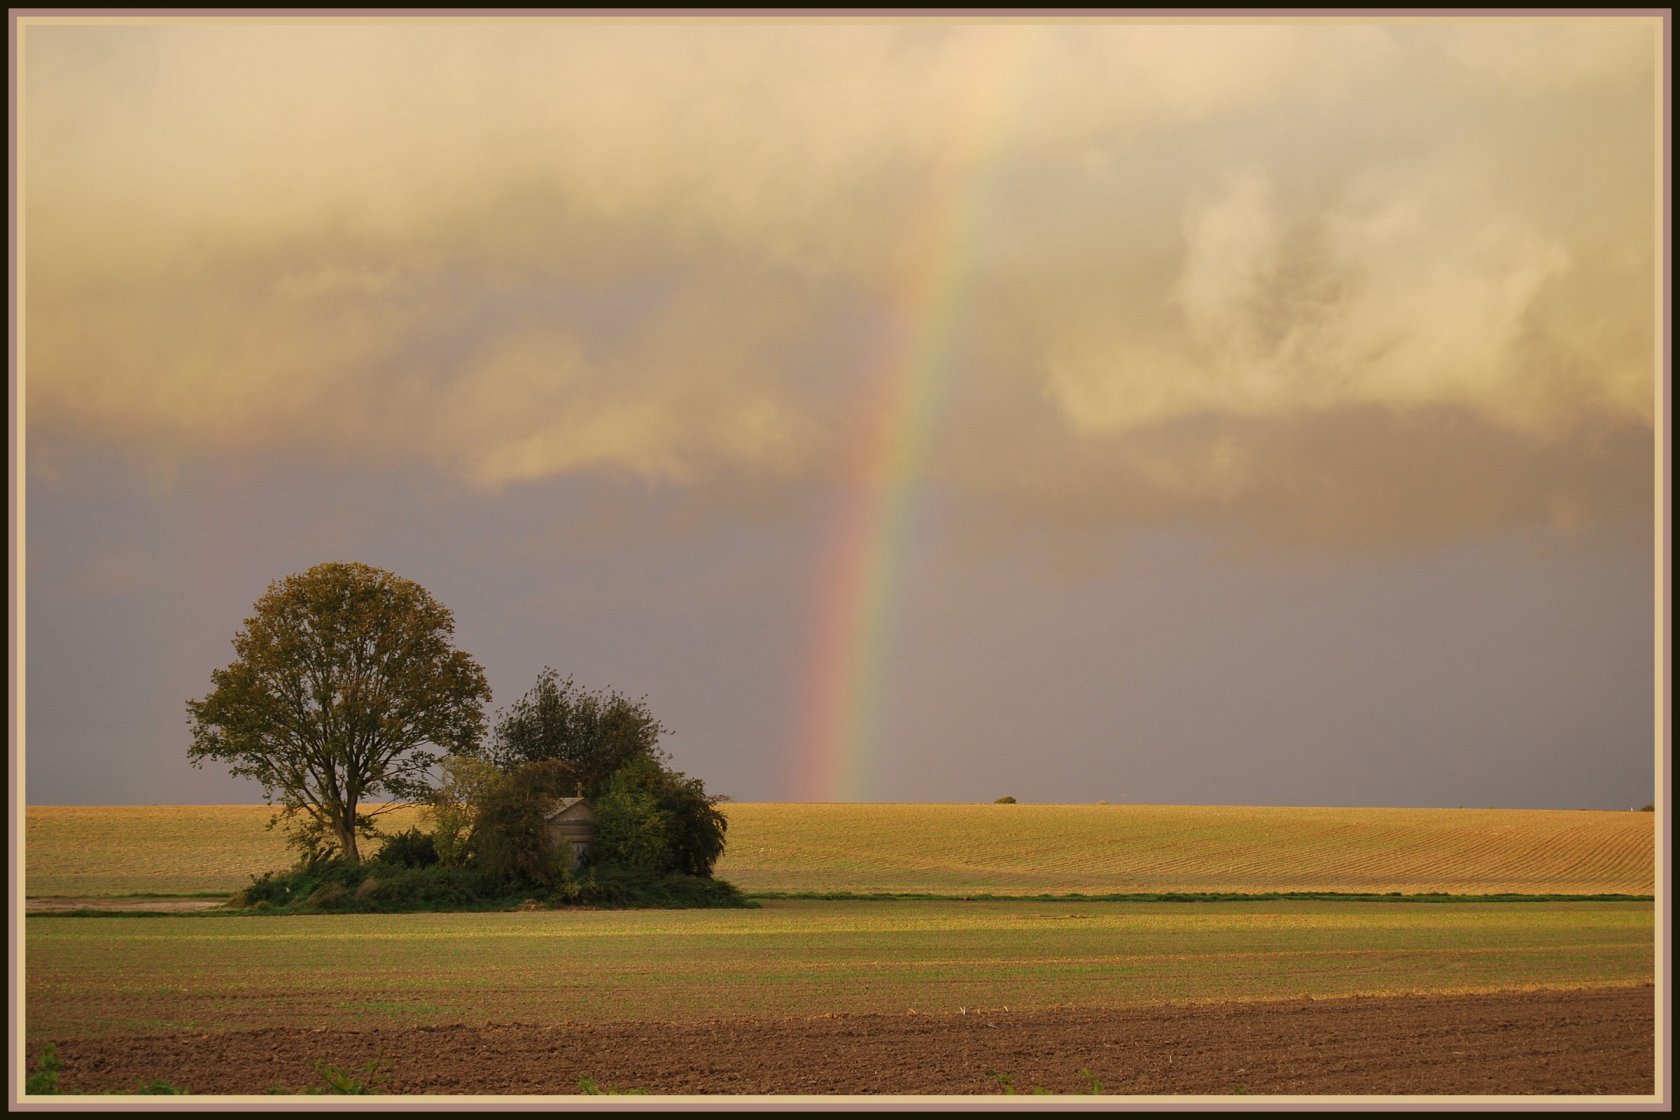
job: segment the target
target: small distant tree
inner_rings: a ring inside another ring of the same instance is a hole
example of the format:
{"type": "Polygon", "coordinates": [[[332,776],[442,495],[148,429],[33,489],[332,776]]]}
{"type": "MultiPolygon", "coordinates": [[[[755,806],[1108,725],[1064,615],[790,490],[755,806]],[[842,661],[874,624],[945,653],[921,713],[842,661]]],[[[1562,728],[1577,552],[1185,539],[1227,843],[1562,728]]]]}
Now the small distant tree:
{"type": "Polygon", "coordinates": [[[484,732],[483,706],[491,697],[484,671],[468,654],[453,647],[453,616],[420,585],[379,569],[356,563],[325,563],[272,583],[234,638],[235,661],[211,673],[214,689],[203,699],[186,702],[193,741],[188,756],[196,767],[211,759],[226,763],[232,775],[257,779],[270,803],[282,806],[271,825],[285,819],[296,843],[329,842],[351,862],[359,861],[357,837],[366,834],[373,817],[399,803],[420,800],[429,792],[433,747],[456,753],[474,752],[484,732]],[[365,812],[363,807],[382,797],[391,803],[365,812]]]}
{"type": "Polygon", "coordinates": [[[1006,795],[995,799],[994,804],[1016,804],[1016,798],[1011,795],[1006,795]]]}
{"type": "Polygon", "coordinates": [[[585,691],[570,677],[560,681],[554,669],[545,666],[533,688],[503,714],[499,712],[487,757],[504,772],[538,761],[559,762],[570,768],[574,786],[564,792],[593,798],[601,793],[614,774],[635,759],[664,760],[658,739],[668,731],[651,713],[644,699],[633,701],[613,691],[585,691]]]}

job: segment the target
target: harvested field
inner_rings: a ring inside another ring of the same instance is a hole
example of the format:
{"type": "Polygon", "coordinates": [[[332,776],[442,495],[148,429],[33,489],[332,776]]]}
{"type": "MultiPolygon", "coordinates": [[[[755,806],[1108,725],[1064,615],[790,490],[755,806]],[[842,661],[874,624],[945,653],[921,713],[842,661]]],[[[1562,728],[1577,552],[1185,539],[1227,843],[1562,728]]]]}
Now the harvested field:
{"type": "Polygon", "coordinates": [[[510,1024],[355,1031],[285,1028],[209,1035],[168,1035],[60,1043],[61,1083],[68,1091],[125,1090],[159,1077],[204,1094],[260,1094],[280,1085],[298,1092],[321,1083],[312,1063],[321,1060],[353,1072],[384,1055],[383,1090],[398,1094],[566,1095],[579,1093],[579,1081],[658,1094],[886,1094],[999,1095],[1006,1078],[1016,1091],[1088,1092],[1087,1070],[1110,1095],[1269,1094],[1648,1095],[1654,1092],[1654,990],[1645,987],[1464,996],[1367,997],[1100,1010],[976,1011],[958,1015],[873,1015],[807,1019],[534,1026],[510,1024]]]}
{"type": "MultiPolygon", "coordinates": [[[[1497,894],[1653,894],[1656,818],[1650,813],[1537,810],[1299,808],[1117,805],[1038,805],[750,804],[725,804],[731,828],[717,875],[750,892],[919,892],[949,895],[985,893],[1308,892],[1497,894]]],[[[239,889],[255,874],[290,862],[281,836],[264,828],[272,812],[264,806],[28,807],[26,815],[26,891],[31,897],[84,897],[142,892],[187,894],[239,889]]],[[[419,819],[411,808],[384,819],[398,831],[419,819]]]]}

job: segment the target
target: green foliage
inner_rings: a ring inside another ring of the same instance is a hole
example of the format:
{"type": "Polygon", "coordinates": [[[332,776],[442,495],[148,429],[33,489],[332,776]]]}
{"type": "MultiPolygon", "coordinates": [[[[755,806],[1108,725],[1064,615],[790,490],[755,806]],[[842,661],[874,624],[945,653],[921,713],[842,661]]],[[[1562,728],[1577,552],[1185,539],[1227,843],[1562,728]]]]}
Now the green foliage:
{"type": "MultiPolygon", "coordinates": [[[[62,1070],[62,1061],[57,1055],[56,1044],[49,1042],[43,1048],[38,1058],[36,1069],[28,1073],[25,1082],[25,1093],[29,1095],[61,1095],[64,1091],[60,1086],[59,1076],[62,1070]]],[[[140,1095],[189,1095],[191,1090],[174,1084],[163,1078],[155,1078],[127,1092],[140,1095]]]]}
{"type": "Polygon", "coordinates": [[[464,909],[504,900],[507,896],[494,891],[483,875],[472,869],[432,866],[376,873],[357,888],[357,908],[378,912],[444,909],[464,909]],[[372,889],[365,889],[368,882],[373,884],[372,889]]]}
{"type": "Polygon", "coordinates": [[[702,780],[667,770],[662,772],[657,788],[662,807],[670,823],[669,846],[672,859],[672,870],[678,874],[705,878],[711,876],[714,867],[724,850],[728,824],[726,815],[716,807],[726,799],[720,795],[707,795],[702,780]]]}
{"type": "Polygon", "coordinates": [[[453,615],[418,584],[364,564],[326,563],[272,583],[233,640],[237,659],[211,674],[214,689],[202,700],[187,701],[192,740],[188,757],[196,767],[208,760],[224,762],[234,776],[255,778],[290,825],[302,814],[318,831],[301,835],[299,844],[329,840],[351,862],[359,859],[360,805],[384,799],[390,805],[422,798],[430,791],[429,770],[437,758],[427,747],[471,754],[484,733],[483,705],[491,694],[482,668],[466,653],[453,648],[453,615]]]}
{"type": "Polygon", "coordinates": [[[1017,803],[1015,797],[1008,795],[995,799],[995,804],[1013,804],[1017,803]]]}
{"type": "Polygon", "coordinates": [[[426,816],[436,828],[429,834],[414,828],[388,837],[371,862],[378,874],[355,872],[354,848],[312,816],[295,829],[306,856],[291,873],[255,879],[241,899],[245,906],[291,911],[419,909],[427,905],[476,906],[528,894],[559,904],[716,906],[744,904],[735,889],[692,886],[687,880],[708,880],[724,849],[727,819],[700,780],[666,769],[657,740],[664,729],[645,706],[614,693],[585,691],[545,668],[535,688],[499,719],[489,760],[458,753],[431,760],[442,777],[426,798],[426,816]],[[547,818],[561,797],[592,794],[596,828],[587,863],[603,875],[582,880],[573,871],[570,845],[551,836],[547,818]]]}
{"type": "Polygon", "coordinates": [[[654,876],[619,866],[606,865],[589,868],[581,878],[568,885],[564,893],[557,901],[611,908],[688,909],[717,908],[756,908],[758,904],[750,900],[731,884],[723,880],[678,874],[654,876]]]}
{"type": "Polygon", "coordinates": [[[43,1048],[39,1056],[36,1069],[30,1072],[26,1078],[25,1089],[26,1094],[47,1095],[59,1093],[59,1077],[62,1067],[62,1063],[56,1052],[56,1044],[49,1042],[43,1048]]]}
{"type": "MultiPolygon", "coordinates": [[[[998,1082],[1005,1095],[1013,1095],[1017,1092],[1012,1077],[996,1071],[988,1071],[993,1078],[998,1082]]],[[[1041,1087],[1035,1087],[1028,1091],[1034,1095],[1048,1095],[1050,1091],[1041,1087]]]]}
{"type": "MultiPolygon", "coordinates": [[[[303,812],[296,806],[289,805],[281,808],[268,822],[267,829],[283,826],[287,845],[295,851],[301,864],[311,866],[322,866],[344,858],[344,845],[335,831],[327,827],[320,819],[303,812]]],[[[378,836],[373,817],[359,811],[355,815],[353,833],[357,840],[373,840],[378,836]]]]}
{"type": "Polygon", "coordinates": [[[501,769],[509,772],[532,762],[551,761],[563,764],[571,782],[564,793],[595,798],[621,768],[635,759],[663,759],[658,738],[668,730],[653,717],[644,699],[632,701],[615,692],[583,690],[570,676],[561,682],[552,668],[544,667],[534,687],[508,710],[498,715],[487,757],[501,769]]]}
{"type": "Polygon", "coordinates": [[[382,1046],[374,1058],[364,1065],[360,1070],[353,1073],[319,1060],[314,1063],[314,1069],[326,1084],[326,1088],[313,1090],[313,1092],[346,1095],[377,1095],[384,1092],[383,1082],[388,1066],[382,1046]]]}
{"type": "Polygon", "coordinates": [[[1640,812],[1654,812],[1654,803],[1648,803],[1640,808],[1640,812]]]}
{"type": "Polygon", "coordinates": [[[434,826],[432,835],[439,862],[446,867],[463,867],[470,857],[472,834],[483,796],[501,777],[501,771],[485,760],[468,755],[447,755],[438,763],[442,779],[427,800],[426,815],[434,826]]]}
{"type": "Polygon", "coordinates": [[[138,1095],[192,1095],[192,1090],[174,1084],[166,1079],[154,1078],[136,1088],[133,1092],[138,1095]]]}
{"type": "Polygon", "coordinates": [[[271,908],[286,906],[294,900],[296,872],[281,873],[270,871],[258,876],[253,876],[251,884],[235,895],[235,904],[246,907],[271,908]]]}
{"type": "Polygon", "coordinates": [[[356,1071],[349,1071],[322,1060],[314,1061],[313,1066],[323,1083],[308,1089],[299,1094],[282,1084],[274,1084],[264,1091],[266,1095],[379,1095],[385,1093],[384,1078],[388,1072],[389,1064],[381,1045],[375,1057],[356,1071]]]}
{"type": "Polygon", "coordinates": [[[433,837],[416,828],[412,828],[389,836],[374,858],[375,862],[385,865],[408,868],[420,868],[432,866],[439,863],[439,857],[433,837]]]}
{"type": "Polygon", "coordinates": [[[593,862],[602,866],[613,866],[644,876],[656,876],[671,870],[674,864],[670,841],[673,823],[663,808],[657,792],[657,764],[629,767],[614,775],[596,806],[593,862]]]}
{"type": "Polygon", "coordinates": [[[473,829],[471,851],[475,866],[489,879],[512,886],[525,885],[546,890],[557,888],[565,881],[570,851],[549,841],[545,818],[556,798],[563,796],[572,775],[567,764],[552,759],[522,765],[502,776],[482,792],[473,829]]]}
{"type": "Polygon", "coordinates": [[[615,865],[653,876],[672,874],[709,877],[724,848],[728,820],[716,806],[724,799],[706,794],[702,781],[665,769],[652,759],[640,759],[616,772],[596,807],[596,830],[593,860],[598,865],[615,865]]]}
{"type": "Polygon", "coordinates": [[[486,909],[510,905],[518,900],[473,868],[447,868],[436,864],[423,867],[393,866],[375,860],[353,865],[343,861],[315,866],[299,866],[289,872],[264,874],[236,897],[237,904],[266,913],[343,912],[388,913],[448,909],[486,909]]]}
{"type": "MultiPolygon", "coordinates": [[[[589,868],[577,878],[556,867],[547,886],[494,876],[473,864],[463,868],[391,866],[372,859],[356,865],[343,860],[258,876],[234,901],[248,911],[277,915],[297,913],[397,913],[421,911],[511,910],[534,895],[553,904],[637,908],[755,907],[731,884],[720,880],[675,874],[653,875],[613,866],[589,868]]],[[[114,912],[90,911],[88,916],[109,916],[114,912]]],[[[565,859],[563,850],[555,855],[557,862],[565,859]]]]}

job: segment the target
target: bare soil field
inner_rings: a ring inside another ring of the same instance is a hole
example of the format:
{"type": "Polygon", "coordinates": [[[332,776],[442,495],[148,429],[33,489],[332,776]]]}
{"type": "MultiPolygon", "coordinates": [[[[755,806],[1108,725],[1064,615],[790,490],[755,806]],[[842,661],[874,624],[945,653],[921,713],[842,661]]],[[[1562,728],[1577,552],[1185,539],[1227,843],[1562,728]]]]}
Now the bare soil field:
{"type": "Polygon", "coordinates": [[[159,1077],[207,1095],[261,1094],[282,1085],[296,1092],[323,1084],[313,1065],[320,1060],[356,1074],[382,1054],[382,1090],[392,1094],[576,1095],[582,1078],[610,1088],[662,1095],[850,1095],[854,1094],[995,1095],[1013,1091],[1090,1092],[1087,1070],[1107,1095],[1649,1095],[1655,1092],[1654,987],[1645,986],[1503,993],[1168,1005],[1110,1010],[979,1010],[943,1015],[842,1015],[821,1018],[540,1026],[493,1023],[363,1031],[287,1028],[223,1033],[58,1041],[65,1092],[123,1091],[159,1077]]]}

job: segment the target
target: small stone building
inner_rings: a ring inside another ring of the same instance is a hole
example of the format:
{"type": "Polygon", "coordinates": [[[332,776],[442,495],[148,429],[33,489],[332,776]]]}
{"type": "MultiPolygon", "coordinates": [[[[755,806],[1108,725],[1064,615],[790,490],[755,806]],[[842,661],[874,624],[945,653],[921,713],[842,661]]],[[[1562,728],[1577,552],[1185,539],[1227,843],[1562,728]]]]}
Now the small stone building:
{"type": "Polygon", "coordinates": [[[593,841],[595,827],[593,807],[583,797],[565,797],[557,800],[545,816],[545,832],[552,843],[563,839],[570,843],[571,857],[570,868],[575,871],[586,856],[593,841]]]}

